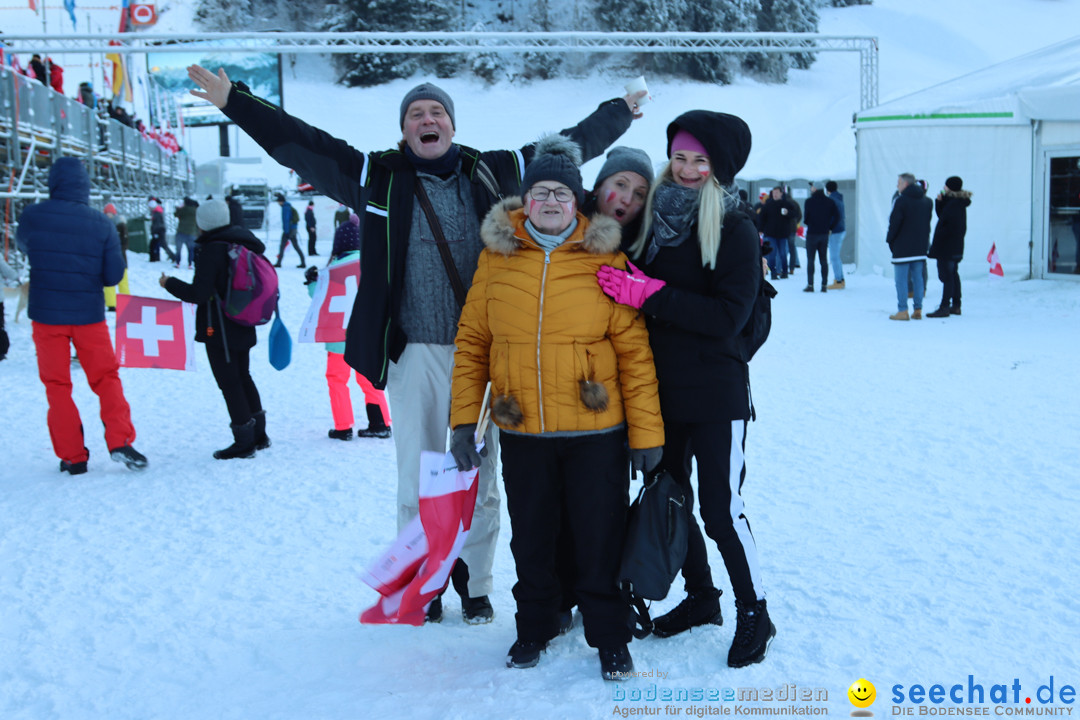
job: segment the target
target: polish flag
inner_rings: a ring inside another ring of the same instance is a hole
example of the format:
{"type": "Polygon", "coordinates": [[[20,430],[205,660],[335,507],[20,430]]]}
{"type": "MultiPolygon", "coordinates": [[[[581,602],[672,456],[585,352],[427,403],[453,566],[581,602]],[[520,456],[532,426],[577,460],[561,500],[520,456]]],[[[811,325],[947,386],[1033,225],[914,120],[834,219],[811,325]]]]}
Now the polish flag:
{"type": "Polygon", "coordinates": [[[987,260],[990,266],[989,273],[1003,278],[1003,270],[998,253],[996,249],[996,243],[993,243],[987,257],[987,260]]]}
{"type": "Polygon", "coordinates": [[[360,622],[366,624],[404,624],[418,626],[423,624],[428,605],[448,584],[451,572],[469,533],[476,499],[478,467],[466,472],[459,472],[452,454],[424,451],[421,455],[419,498],[419,515],[406,526],[392,545],[360,578],[381,595],[375,605],[361,613],[360,622]]]}
{"type": "Polygon", "coordinates": [[[178,301],[119,294],[117,300],[115,342],[118,361],[122,367],[194,370],[195,305],[178,301]]]}
{"type": "Polygon", "coordinates": [[[343,342],[346,338],[346,332],[360,280],[360,264],[359,259],[331,266],[320,271],[311,304],[299,331],[298,342],[343,342]]]}

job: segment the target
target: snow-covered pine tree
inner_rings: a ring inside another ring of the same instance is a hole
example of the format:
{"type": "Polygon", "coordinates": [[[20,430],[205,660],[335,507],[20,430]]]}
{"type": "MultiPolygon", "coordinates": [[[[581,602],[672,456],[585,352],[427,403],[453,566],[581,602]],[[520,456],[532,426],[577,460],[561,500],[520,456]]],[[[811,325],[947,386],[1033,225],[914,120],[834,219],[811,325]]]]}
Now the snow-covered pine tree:
{"type": "MultiPolygon", "coordinates": [[[[684,30],[688,11],[689,0],[597,0],[596,13],[601,27],[617,32],[670,32],[684,30]]],[[[684,56],[667,53],[641,53],[635,57],[638,65],[644,72],[660,72],[684,74],[684,56]]]]}
{"type": "MultiPolygon", "coordinates": [[[[362,32],[446,31],[456,29],[458,5],[429,0],[337,0],[326,5],[320,28],[327,31],[362,32]]],[[[340,82],[350,86],[372,86],[397,78],[408,77],[419,69],[447,77],[447,64],[456,65],[461,59],[451,55],[431,55],[423,56],[395,53],[335,54],[335,62],[340,72],[340,82]]]]}
{"type": "Polygon", "coordinates": [[[255,21],[252,5],[252,0],[199,0],[194,13],[195,23],[204,30],[214,32],[221,32],[240,31],[253,28],[255,21]]]}
{"type": "Polygon", "coordinates": [[[872,0],[831,0],[830,4],[834,7],[846,7],[856,5],[867,5],[872,4],[872,0]]]}
{"type": "MultiPolygon", "coordinates": [[[[753,32],[756,28],[756,10],[758,6],[757,0],[703,0],[690,6],[684,24],[686,30],[698,32],[753,32]]],[[[686,53],[683,65],[688,76],[697,80],[726,84],[732,81],[741,64],[741,57],[730,54],[686,53]]]]}
{"type": "MultiPolygon", "coordinates": [[[[814,0],[759,0],[759,7],[757,13],[757,30],[761,32],[795,32],[812,33],[817,32],[819,19],[814,0]]],[[[763,79],[778,82],[786,82],[788,67],[809,68],[815,59],[814,53],[775,54],[753,53],[748,55],[744,63],[745,68],[763,79]]]]}

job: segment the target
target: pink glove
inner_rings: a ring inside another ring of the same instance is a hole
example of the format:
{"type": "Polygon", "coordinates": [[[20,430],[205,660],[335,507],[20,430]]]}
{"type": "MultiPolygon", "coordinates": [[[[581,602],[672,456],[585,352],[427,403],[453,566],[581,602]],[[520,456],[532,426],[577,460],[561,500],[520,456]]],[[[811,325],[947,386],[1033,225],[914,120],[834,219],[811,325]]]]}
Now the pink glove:
{"type": "Polygon", "coordinates": [[[635,266],[628,261],[628,266],[633,274],[605,265],[597,271],[598,283],[604,293],[619,303],[640,309],[646,299],[665,286],[665,282],[645,275],[635,266]]]}

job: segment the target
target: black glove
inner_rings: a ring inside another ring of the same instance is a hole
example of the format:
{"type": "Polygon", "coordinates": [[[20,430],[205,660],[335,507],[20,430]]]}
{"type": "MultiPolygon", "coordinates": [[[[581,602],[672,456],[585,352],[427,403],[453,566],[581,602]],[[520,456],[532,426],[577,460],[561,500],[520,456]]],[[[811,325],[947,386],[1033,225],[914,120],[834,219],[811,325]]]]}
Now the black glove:
{"type": "Polygon", "coordinates": [[[317,282],[318,275],[319,271],[316,266],[312,266],[307,268],[304,275],[305,285],[317,282]]]}
{"type": "Polygon", "coordinates": [[[459,471],[467,471],[477,467],[481,464],[481,454],[476,451],[474,436],[477,425],[473,423],[460,425],[453,429],[450,452],[453,456],[459,471]]]}
{"type": "Polygon", "coordinates": [[[631,468],[632,476],[636,476],[638,472],[647,473],[655,469],[660,462],[662,455],[662,447],[652,447],[654,448],[634,449],[630,449],[631,468]]]}

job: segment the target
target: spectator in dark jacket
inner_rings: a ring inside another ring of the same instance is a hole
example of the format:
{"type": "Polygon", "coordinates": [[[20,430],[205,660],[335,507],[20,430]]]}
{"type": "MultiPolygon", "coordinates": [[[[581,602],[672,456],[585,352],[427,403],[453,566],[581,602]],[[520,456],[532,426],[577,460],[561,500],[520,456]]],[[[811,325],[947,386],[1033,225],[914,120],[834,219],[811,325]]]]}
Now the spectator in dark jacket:
{"type": "Polygon", "coordinates": [[[892,254],[898,306],[897,313],[889,316],[894,320],[922,319],[922,302],[925,289],[924,276],[930,233],[930,221],[934,206],[912,174],[903,173],[898,178],[897,189],[898,193],[891,212],[886,240],[892,254]],[[907,306],[909,281],[913,284],[914,313],[909,316],[907,306]]]}
{"type": "Polygon", "coordinates": [[[826,287],[831,290],[845,288],[845,283],[841,253],[846,232],[846,220],[843,194],[838,191],[838,184],[830,179],[825,186],[826,195],[837,205],[839,219],[829,235],[829,257],[833,273],[834,282],[826,287]]]}
{"type": "Polygon", "coordinates": [[[60,470],[74,475],[86,472],[88,457],[80,414],[72,399],[71,367],[71,344],[75,349],[91,389],[97,394],[110,457],[132,469],[146,468],[147,460],[131,446],[136,436],[105,317],[104,287],[117,284],[124,275],[125,263],[115,226],[104,214],[89,207],[90,179],[78,158],[65,157],[57,159],[49,174],[50,199],[25,208],[18,223],[16,239],[19,249],[29,257],[31,282],[28,315],[33,322],[33,338],[37,353],[39,374],[45,386],[49,408],[47,420],[54,450],[60,461],[60,470]]]}
{"type": "Polygon", "coordinates": [[[308,253],[309,257],[317,256],[316,249],[316,221],[314,209],[314,201],[309,201],[304,214],[305,225],[308,236],[308,253]]]}
{"type": "Polygon", "coordinates": [[[178,221],[175,237],[176,258],[173,267],[180,268],[181,249],[186,247],[187,251],[189,269],[193,266],[195,242],[197,233],[196,220],[196,214],[199,203],[191,197],[185,197],[181,205],[174,210],[174,214],[178,221]]]}
{"type": "Polygon", "coordinates": [[[801,212],[795,202],[788,198],[780,186],[773,188],[761,211],[760,220],[760,229],[765,241],[771,244],[772,250],[769,261],[772,279],[782,279],[788,277],[788,242],[794,226],[793,219],[797,214],[801,217],[801,212]]]}
{"type": "Polygon", "coordinates": [[[940,318],[961,314],[961,284],[957,266],[963,257],[966,228],[966,208],[971,204],[972,192],[963,189],[962,180],[959,176],[951,176],[945,181],[945,186],[935,200],[935,210],[938,219],[928,257],[936,259],[938,276],[943,285],[943,295],[939,308],[926,316],[934,318],[940,318]]]}
{"type": "MultiPolygon", "coordinates": [[[[115,204],[107,203],[102,211],[108,219],[114,223],[119,237],[122,254],[126,265],[127,261],[128,239],[128,233],[125,216],[119,214],[115,204]]],[[[105,298],[107,310],[111,312],[116,312],[116,298],[117,292],[124,294],[130,294],[128,271],[126,266],[122,278],[117,286],[109,286],[105,288],[105,298]]]]}
{"type": "Polygon", "coordinates": [[[238,197],[234,194],[226,196],[226,200],[229,212],[229,219],[230,225],[242,228],[246,227],[243,216],[243,209],[238,197]]]}
{"type": "Polygon", "coordinates": [[[813,292],[815,261],[815,254],[820,261],[821,271],[821,292],[826,292],[828,273],[827,253],[830,233],[840,219],[836,204],[826,196],[824,190],[811,185],[811,195],[804,203],[804,224],[806,228],[807,273],[808,281],[805,292],[813,292]]]}
{"type": "Polygon", "coordinates": [[[282,193],[275,193],[275,200],[281,208],[282,236],[275,267],[280,268],[286,248],[291,244],[298,254],[300,258],[299,268],[306,268],[305,258],[298,242],[297,235],[299,216],[295,209],[286,199],[282,193]]]}
{"type": "Polygon", "coordinates": [[[266,418],[258,390],[249,372],[250,349],[256,344],[256,328],[237,323],[224,314],[220,300],[226,296],[230,268],[229,245],[238,243],[258,254],[264,254],[265,246],[249,230],[230,225],[228,207],[223,200],[209,200],[200,205],[196,212],[197,227],[203,232],[195,243],[200,247],[196,257],[194,278],[190,284],[162,273],[159,282],[168,292],[182,301],[196,304],[196,341],[204,343],[210,367],[226,402],[234,441],[229,447],[213,452],[215,459],[252,458],[257,450],[271,447],[265,431],[266,418]]]}
{"type": "Polygon", "coordinates": [[[32,75],[44,85],[49,86],[49,79],[47,70],[39,54],[33,54],[29,63],[29,67],[32,75]]]}
{"type": "Polygon", "coordinates": [[[151,219],[151,236],[149,250],[149,262],[156,262],[160,260],[160,252],[162,249],[174,264],[178,261],[178,256],[171,251],[166,241],[166,225],[163,208],[159,199],[152,196],[148,199],[147,205],[151,219]]]}

